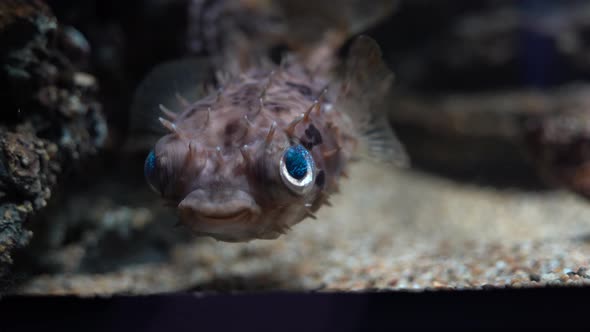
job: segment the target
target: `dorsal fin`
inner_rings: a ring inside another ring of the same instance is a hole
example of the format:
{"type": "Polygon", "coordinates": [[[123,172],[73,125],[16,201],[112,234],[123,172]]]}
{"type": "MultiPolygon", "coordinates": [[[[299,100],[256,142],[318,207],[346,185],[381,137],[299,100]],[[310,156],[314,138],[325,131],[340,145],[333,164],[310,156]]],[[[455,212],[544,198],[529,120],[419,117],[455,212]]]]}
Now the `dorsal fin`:
{"type": "Polygon", "coordinates": [[[203,96],[203,85],[214,82],[214,73],[209,61],[203,58],[185,58],[164,63],[157,66],[145,77],[136,90],[131,107],[130,132],[128,143],[134,146],[150,145],[166,132],[157,118],[164,116],[160,105],[164,106],[169,112],[181,112],[187,107],[182,105],[184,99],[190,102],[194,102],[203,96]]]}
{"type": "Polygon", "coordinates": [[[360,36],[352,44],[344,66],[343,76],[336,104],[338,109],[348,113],[361,136],[361,153],[371,159],[404,167],[409,165],[409,159],[402,145],[395,135],[388,121],[386,98],[393,81],[393,74],[383,61],[380,49],[374,40],[366,36],[360,36]]]}
{"type": "Polygon", "coordinates": [[[337,34],[349,37],[363,32],[392,13],[399,1],[393,0],[342,0],[336,1],[326,0],[303,1],[299,0],[277,0],[276,3],[281,9],[286,28],[286,38],[296,50],[312,47],[316,47],[326,39],[325,34],[337,34]]]}

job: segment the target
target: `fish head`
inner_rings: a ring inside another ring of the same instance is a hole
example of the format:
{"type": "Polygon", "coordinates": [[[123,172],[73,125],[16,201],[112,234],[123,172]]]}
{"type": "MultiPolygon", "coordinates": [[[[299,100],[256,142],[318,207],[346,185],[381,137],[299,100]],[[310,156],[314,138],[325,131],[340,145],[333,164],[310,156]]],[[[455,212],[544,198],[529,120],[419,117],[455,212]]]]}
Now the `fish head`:
{"type": "MultiPolygon", "coordinates": [[[[177,208],[181,224],[187,226],[197,235],[209,236],[221,241],[234,242],[243,242],[255,239],[274,239],[285,233],[290,227],[309,216],[313,216],[312,211],[319,207],[317,203],[323,184],[323,173],[318,169],[312,153],[302,145],[289,140],[286,135],[276,132],[271,139],[262,138],[249,145],[245,144],[239,147],[211,148],[204,147],[201,139],[192,139],[173,134],[162,137],[146,158],[144,169],[147,181],[155,191],[177,208]]],[[[271,132],[276,129],[271,126],[271,132]]]]}

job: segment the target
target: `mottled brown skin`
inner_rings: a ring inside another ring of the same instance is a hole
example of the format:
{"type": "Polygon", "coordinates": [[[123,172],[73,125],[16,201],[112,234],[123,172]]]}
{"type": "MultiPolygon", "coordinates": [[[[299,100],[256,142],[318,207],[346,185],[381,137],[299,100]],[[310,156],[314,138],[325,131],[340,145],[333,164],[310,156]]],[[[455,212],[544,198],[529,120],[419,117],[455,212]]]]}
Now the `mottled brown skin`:
{"type": "Polygon", "coordinates": [[[334,97],[325,91],[327,80],[310,72],[294,61],[269,69],[250,69],[236,77],[220,82],[220,89],[190,105],[177,116],[169,113],[171,123],[163,122],[172,132],[159,140],[154,149],[157,161],[158,179],[155,185],[165,199],[178,208],[181,222],[189,227],[198,235],[208,235],[219,240],[232,242],[276,238],[326,204],[329,195],[337,190],[338,179],[342,176],[357,144],[357,134],[347,114],[334,109],[334,97]],[[303,195],[292,192],[281,180],[279,164],[285,149],[296,144],[301,144],[312,154],[316,167],[313,189],[303,195]]]}

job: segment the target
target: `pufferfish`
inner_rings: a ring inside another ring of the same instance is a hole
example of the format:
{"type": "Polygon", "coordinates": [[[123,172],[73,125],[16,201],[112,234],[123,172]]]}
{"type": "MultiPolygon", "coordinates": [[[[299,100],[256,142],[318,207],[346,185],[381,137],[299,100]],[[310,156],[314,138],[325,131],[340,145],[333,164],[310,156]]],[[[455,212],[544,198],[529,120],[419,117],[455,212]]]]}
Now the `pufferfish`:
{"type": "MultiPolygon", "coordinates": [[[[315,218],[316,211],[329,203],[330,195],[339,192],[339,180],[347,176],[349,163],[363,156],[402,166],[409,164],[406,153],[388,124],[383,108],[383,98],[392,83],[392,73],[383,62],[381,52],[375,41],[366,36],[360,36],[352,43],[346,60],[337,66],[332,53],[320,50],[310,57],[286,56],[279,64],[254,65],[236,72],[217,75],[217,84],[195,100],[178,97],[182,106],[177,112],[161,105],[162,115],[157,119],[167,133],[159,139],[145,160],[144,171],[148,184],[177,210],[180,224],[188,227],[195,235],[211,237],[221,241],[242,242],[258,239],[275,239],[306,218],[315,218]]],[[[191,75],[191,67],[180,64],[179,71],[187,77],[191,75]]],[[[199,82],[192,82],[195,89],[199,82]]]]}

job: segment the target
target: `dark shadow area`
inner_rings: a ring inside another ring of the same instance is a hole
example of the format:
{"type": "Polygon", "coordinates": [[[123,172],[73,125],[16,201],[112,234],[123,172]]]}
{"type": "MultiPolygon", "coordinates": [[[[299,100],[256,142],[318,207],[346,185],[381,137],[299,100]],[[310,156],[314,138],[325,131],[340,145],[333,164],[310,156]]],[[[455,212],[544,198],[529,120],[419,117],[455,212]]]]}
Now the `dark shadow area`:
{"type": "Polygon", "coordinates": [[[396,126],[396,132],[407,148],[414,169],[440,175],[458,181],[484,186],[491,186],[499,188],[515,188],[534,191],[553,189],[541,180],[535,171],[531,162],[527,160],[526,151],[514,142],[501,138],[472,138],[439,134],[414,126],[396,126]]]}
{"type": "Polygon", "coordinates": [[[348,293],[320,294],[266,293],[242,295],[202,295],[174,294],[138,297],[87,298],[11,297],[0,300],[0,307],[5,315],[2,325],[10,331],[16,331],[40,328],[59,329],[67,328],[93,331],[138,329],[144,331],[158,331],[171,329],[177,331],[190,331],[207,329],[222,330],[230,329],[267,331],[275,331],[279,328],[283,331],[348,331],[409,328],[463,329],[484,328],[520,329],[543,328],[578,328],[585,323],[578,318],[584,316],[584,305],[556,306],[555,303],[582,303],[589,294],[589,289],[571,288],[549,288],[545,289],[523,289],[452,292],[429,292],[415,293],[399,292],[354,294],[348,293]]]}
{"type": "Polygon", "coordinates": [[[269,274],[262,274],[245,276],[237,275],[231,275],[215,278],[206,283],[196,285],[184,291],[189,292],[212,294],[243,293],[256,292],[280,291],[284,284],[284,280],[278,279],[278,276],[271,273],[269,274]]]}

